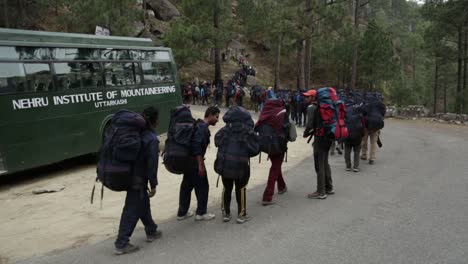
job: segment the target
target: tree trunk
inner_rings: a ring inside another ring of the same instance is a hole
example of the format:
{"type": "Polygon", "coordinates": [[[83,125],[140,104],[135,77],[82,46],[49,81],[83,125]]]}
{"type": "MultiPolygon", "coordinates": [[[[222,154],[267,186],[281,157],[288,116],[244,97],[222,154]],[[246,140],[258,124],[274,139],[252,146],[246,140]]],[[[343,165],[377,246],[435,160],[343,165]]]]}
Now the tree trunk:
{"type": "Polygon", "coordinates": [[[3,0],[3,14],[4,24],[5,28],[9,28],[10,27],[8,13],[8,7],[7,0],[3,0]]]}
{"type": "Polygon", "coordinates": [[[444,113],[447,113],[447,85],[444,85],[444,96],[443,100],[444,106],[444,113]]]}
{"type": "Polygon", "coordinates": [[[433,90],[434,96],[434,100],[433,113],[436,114],[437,112],[437,99],[438,85],[438,81],[439,73],[438,75],[439,68],[438,61],[436,57],[435,62],[435,73],[434,88],[434,92],[433,90]]]}
{"type": "MultiPolygon", "coordinates": [[[[463,75],[462,98],[463,108],[466,106],[467,81],[468,77],[467,78],[468,72],[468,24],[468,19],[466,19],[465,22],[465,27],[464,46],[464,52],[463,71],[463,75]]],[[[466,113],[466,108],[461,110],[466,113]]]]}
{"type": "Polygon", "coordinates": [[[463,28],[461,25],[458,29],[458,47],[457,76],[457,81],[456,100],[456,104],[455,109],[457,114],[461,114],[463,108],[462,87],[462,80],[463,76],[462,71],[463,59],[463,28]]]}
{"type": "Polygon", "coordinates": [[[357,69],[358,45],[359,15],[359,4],[360,0],[355,0],[354,15],[354,33],[355,37],[353,45],[352,64],[352,72],[350,85],[348,86],[347,93],[351,90],[355,89],[356,82],[357,76],[357,69]]]}
{"type": "Polygon", "coordinates": [[[310,82],[311,62],[311,50],[312,46],[311,43],[312,41],[310,37],[308,37],[305,42],[305,56],[304,75],[305,80],[304,84],[306,89],[309,89],[310,87],[310,82]]]}
{"type": "Polygon", "coordinates": [[[280,78],[280,66],[281,50],[283,37],[283,33],[280,33],[278,36],[278,40],[276,53],[275,68],[274,90],[275,91],[275,94],[279,88],[280,78]]]}
{"type": "Polygon", "coordinates": [[[306,37],[305,48],[305,63],[304,67],[305,75],[304,73],[305,78],[305,82],[304,84],[306,89],[310,88],[311,61],[312,38],[311,36],[313,32],[313,25],[312,18],[313,20],[312,11],[312,0],[306,0],[306,6],[308,29],[308,36],[306,37]]]}
{"type": "MultiPolygon", "coordinates": [[[[221,68],[221,60],[219,42],[217,38],[218,33],[217,35],[216,33],[215,40],[214,56],[215,70],[215,80],[221,80],[222,73],[221,68]]],[[[220,15],[219,6],[219,0],[215,0],[215,4],[214,13],[213,19],[215,32],[219,30],[220,15]]]]}
{"type": "Polygon", "coordinates": [[[297,69],[297,75],[298,89],[301,90],[305,89],[305,85],[304,66],[304,41],[303,39],[299,39],[297,43],[297,60],[296,64],[298,68],[297,69]]]}

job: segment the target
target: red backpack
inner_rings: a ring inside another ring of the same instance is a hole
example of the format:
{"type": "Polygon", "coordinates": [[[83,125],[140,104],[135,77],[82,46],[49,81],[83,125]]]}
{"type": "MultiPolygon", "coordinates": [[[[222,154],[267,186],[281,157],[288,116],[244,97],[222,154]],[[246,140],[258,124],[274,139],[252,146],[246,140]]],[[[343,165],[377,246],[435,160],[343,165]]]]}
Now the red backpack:
{"type": "Polygon", "coordinates": [[[317,90],[318,114],[318,124],[316,124],[316,129],[315,135],[321,137],[328,136],[335,139],[343,139],[348,137],[348,131],[345,122],[346,108],[343,102],[338,100],[335,89],[331,87],[324,87],[317,90]]]}

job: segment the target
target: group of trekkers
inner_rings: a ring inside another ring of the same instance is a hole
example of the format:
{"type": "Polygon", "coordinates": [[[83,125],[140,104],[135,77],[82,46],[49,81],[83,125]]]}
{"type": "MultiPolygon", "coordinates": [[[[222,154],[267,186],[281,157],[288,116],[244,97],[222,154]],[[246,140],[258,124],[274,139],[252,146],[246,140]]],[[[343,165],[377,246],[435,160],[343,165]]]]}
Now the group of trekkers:
{"type": "MultiPolygon", "coordinates": [[[[215,134],[214,143],[217,149],[216,158],[213,162],[215,172],[221,177],[223,186],[221,211],[223,222],[229,222],[234,217],[230,207],[232,191],[234,190],[237,203],[236,223],[243,224],[251,219],[246,208],[246,189],[250,176],[250,158],[265,153],[271,162],[271,166],[262,199],[262,205],[267,206],[275,203],[274,194],[276,185],[278,194],[285,194],[288,190],[282,172],[282,165],[287,155],[288,143],[296,140],[297,134],[294,122],[290,122],[291,106],[286,100],[272,98],[265,101],[256,124],[249,112],[240,106],[231,106],[223,116],[224,126],[215,134]]],[[[138,220],[144,223],[147,241],[151,242],[160,237],[162,233],[152,219],[149,199],[156,194],[158,166],[159,143],[155,131],[158,121],[158,110],[150,106],[141,114],[123,110],[114,115],[100,150],[97,170],[98,180],[111,190],[127,192],[115,246],[115,254],[124,254],[136,251],[138,247],[129,242],[138,220]]],[[[303,137],[313,139],[313,153],[317,184],[316,190],[306,196],[311,199],[325,199],[334,192],[330,165],[328,161],[330,149],[334,141],[345,145],[346,170],[359,171],[360,146],[363,146],[362,159],[367,159],[367,137],[371,137],[371,148],[370,163],[374,163],[379,130],[383,128],[384,104],[379,98],[372,99],[366,98],[366,103],[348,95],[346,101],[340,100],[334,88],[326,87],[316,90],[309,90],[301,94],[307,106],[307,116],[303,137]],[[354,164],[350,159],[350,152],[354,151],[354,164]]],[[[182,105],[172,110],[165,148],[162,155],[165,168],[171,173],[183,175],[179,195],[179,206],[176,219],[180,221],[193,217],[194,213],[190,211],[191,194],[194,189],[198,204],[194,219],[200,221],[215,219],[215,214],[207,210],[209,191],[205,154],[211,138],[209,127],[218,123],[221,112],[217,106],[211,106],[206,109],[203,119],[194,119],[188,106],[182,105]]]]}
{"type": "Polygon", "coordinates": [[[224,96],[225,100],[225,106],[228,107],[234,105],[243,106],[243,102],[246,92],[247,80],[249,76],[255,76],[256,72],[253,67],[245,64],[242,64],[240,69],[234,73],[234,75],[226,82],[220,79],[212,82],[204,81],[201,82],[196,79],[192,82],[188,82],[182,85],[181,94],[185,104],[213,105],[220,106],[222,103],[224,96]]]}

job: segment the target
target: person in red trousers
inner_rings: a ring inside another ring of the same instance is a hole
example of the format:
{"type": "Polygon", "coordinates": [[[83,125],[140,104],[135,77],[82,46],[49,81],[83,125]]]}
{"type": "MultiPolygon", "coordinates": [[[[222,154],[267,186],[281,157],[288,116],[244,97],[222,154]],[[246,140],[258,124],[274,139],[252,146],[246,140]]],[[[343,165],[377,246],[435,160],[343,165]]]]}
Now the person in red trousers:
{"type": "Polygon", "coordinates": [[[263,147],[262,151],[266,152],[272,164],[269,173],[267,184],[263,196],[262,203],[264,206],[273,204],[276,202],[273,198],[276,183],[278,190],[278,194],[283,194],[288,190],[282,174],[282,166],[287,149],[287,141],[294,141],[290,137],[290,129],[291,125],[289,120],[285,103],[281,100],[268,100],[265,104],[258,121],[256,125],[256,129],[259,133],[261,145],[263,147]]]}

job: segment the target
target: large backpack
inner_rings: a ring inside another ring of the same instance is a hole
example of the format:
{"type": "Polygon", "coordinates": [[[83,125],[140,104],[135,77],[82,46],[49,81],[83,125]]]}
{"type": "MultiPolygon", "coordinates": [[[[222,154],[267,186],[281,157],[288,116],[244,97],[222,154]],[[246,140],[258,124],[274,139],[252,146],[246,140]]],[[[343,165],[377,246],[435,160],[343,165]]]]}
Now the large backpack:
{"type": "Polygon", "coordinates": [[[250,157],[256,156],[260,151],[260,149],[257,136],[253,130],[254,123],[249,112],[247,112],[244,108],[237,106],[230,108],[223,117],[223,121],[227,124],[215,134],[215,145],[218,149],[214,167],[215,171],[224,178],[229,179],[239,179],[248,176],[250,173],[250,157]]]}
{"type": "Polygon", "coordinates": [[[196,122],[191,113],[189,107],[185,106],[180,106],[172,111],[170,119],[169,127],[165,144],[165,149],[163,155],[163,163],[168,171],[175,174],[182,174],[192,167],[194,162],[191,148],[193,136],[196,130],[196,122]]]}
{"type": "Polygon", "coordinates": [[[361,106],[356,105],[352,105],[347,108],[346,117],[346,124],[349,134],[348,138],[354,140],[354,139],[359,140],[363,137],[364,133],[363,115],[361,106]]]}
{"type": "Polygon", "coordinates": [[[267,120],[259,124],[255,129],[256,132],[258,132],[260,147],[261,151],[269,155],[276,155],[281,154],[287,151],[287,145],[290,125],[288,116],[286,115],[286,111],[285,106],[283,101],[279,100],[267,100],[261,113],[259,117],[262,117],[262,113],[269,112],[276,113],[278,114],[268,116],[269,119],[273,119],[277,116],[281,115],[283,117],[278,119],[274,120],[274,122],[281,122],[281,129],[277,131],[267,120]]]}
{"type": "Polygon", "coordinates": [[[372,101],[368,102],[366,109],[366,113],[365,117],[366,123],[366,127],[371,130],[379,130],[383,128],[384,127],[384,123],[385,107],[382,102],[377,99],[373,99],[372,101]]]}
{"type": "Polygon", "coordinates": [[[125,191],[130,189],[134,182],[134,166],[143,148],[141,134],[147,127],[146,121],[142,115],[137,113],[126,110],[121,110],[112,117],[110,125],[105,134],[98,154],[97,175],[97,180],[101,182],[106,187],[114,191],[125,191]]]}
{"type": "Polygon", "coordinates": [[[331,87],[325,87],[317,90],[317,101],[318,105],[317,110],[317,122],[315,132],[315,136],[322,137],[328,137],[334,139],[343,139],[348,136],[348,132],[346,128],[345,120],[346,110],[344,103],[338,101],[335,89],[331,87]]]}

